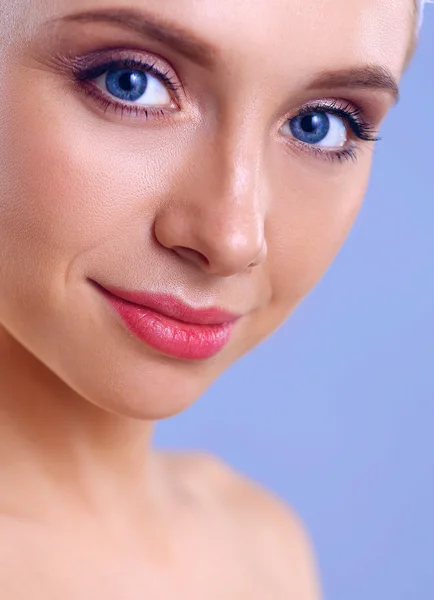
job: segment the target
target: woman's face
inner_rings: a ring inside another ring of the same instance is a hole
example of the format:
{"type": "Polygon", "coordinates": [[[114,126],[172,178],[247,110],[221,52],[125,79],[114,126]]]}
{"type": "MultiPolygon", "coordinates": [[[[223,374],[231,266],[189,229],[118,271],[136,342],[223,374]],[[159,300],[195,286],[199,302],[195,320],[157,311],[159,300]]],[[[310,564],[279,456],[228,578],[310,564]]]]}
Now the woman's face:
{"type": "Polygon", "coordinates": [[[411,0],[244,1],[238,0],[9,0],[10,8],[0,8],[1,29],[0,122],[0,325],[15,339],[75,391],[93,403],[117,413],[152,419],[171,415],[191,404],[224,369],[277,328],[321,277],[342,244],[358,212],[367,182],[376,130],[393,102],[412,34],[411,0]],[[146,310],[107,295],[104,287],[150,307],[146,310]],[[131,298],[126,292],[143,292],[131,298]]]}

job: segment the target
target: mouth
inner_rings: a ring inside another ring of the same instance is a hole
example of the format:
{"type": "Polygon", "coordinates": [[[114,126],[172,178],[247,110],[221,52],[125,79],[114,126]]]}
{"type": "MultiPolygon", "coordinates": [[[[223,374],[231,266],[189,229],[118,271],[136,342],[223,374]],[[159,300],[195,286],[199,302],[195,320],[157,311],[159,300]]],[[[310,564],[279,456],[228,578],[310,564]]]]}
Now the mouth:
{"type": "Polygon", "coordinates": [[[95,281],[90,280],[99,293],[104,296],[130,332],[147,345],[168,356],[180,359],[191,360],[201,360],[208,359],[218,354],[230,341],[234,327],[240,317],[216,307],[197,309],[189,306],[173,296],[161,294],[152,294],[144,292],[129,291],[109,286],[103,286],[95,281]]]}

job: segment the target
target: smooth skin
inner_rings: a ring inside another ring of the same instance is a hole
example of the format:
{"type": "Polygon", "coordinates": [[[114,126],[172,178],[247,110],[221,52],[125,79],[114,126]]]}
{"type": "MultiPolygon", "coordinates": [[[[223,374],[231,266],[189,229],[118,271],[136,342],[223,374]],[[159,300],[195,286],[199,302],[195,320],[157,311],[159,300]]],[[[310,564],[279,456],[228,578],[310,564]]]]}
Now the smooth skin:
{"type": "Polygon", "coordinates": [[[295,138],[286,124],[306,105],[319,102],[357,109],[375,132],[393,103],[414,34],[414,7],[409,0],[199,0],[6,0],[0,8],[0,468],[0,591],[4,600],[133,600],[152,599],[318,600],[320,593],[311,545],[297,516],[282,502],[209,456],[160,453],[150,448],[154,422],[186,410],[227,367],[277,329],[324,274],[345,239],[358,212],[368,180],[374,143],[357,139],[343,119],[352,157],[337,157],[341,147],[318,150],[295,138]],[[88,279],[127,289],[172,294],[194,307],[218,306],[241,315],[228,346],[212,359],[191,362],[162,355],[130,335],[88,279]],[[99,83],[79,80],[76,71],[97,58],[115,55],[153,64],[175,84],[163,111],[133,112],[114,107],[99,83]]]}

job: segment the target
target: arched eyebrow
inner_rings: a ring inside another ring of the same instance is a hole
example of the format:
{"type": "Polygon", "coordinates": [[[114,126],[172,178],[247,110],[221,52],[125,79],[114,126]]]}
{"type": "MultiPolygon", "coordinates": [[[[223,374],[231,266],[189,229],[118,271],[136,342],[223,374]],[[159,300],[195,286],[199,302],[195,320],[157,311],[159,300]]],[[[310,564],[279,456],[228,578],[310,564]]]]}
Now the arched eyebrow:
{"type": "Polygon", "coordinates": [[[315,76],[308,82],[308,90],[328,90],[340,88],[344,89],[368,89],[389,92],[397,103],[399,99],[399,89],[397,81],[388,69],[379,65],[366,65],[334,71],[325,71],[321,72],[315,76]]]}
{"type": "MultiPolygon", "coordinates": [[[[159,20],[153,15],[142,10],[126,9],[99,9],[69,14],[60,18],[56,18],[54,22],[102,23],[113,24],[135,32],[147,38],[153,39],[183,55],[190,60],[206,68],[212,68],[215,64],[218,51],[215,47],[196,37],[193,32],[187,30],[165,20],[159,20]]],[[[354,89],[374,89],[389,92],[397,103],[399,96],[398,84],[388,69],[379,65],[368,65],[340,70],[323,71],[316,75],[308,81],[307,90],[331,90],[339,88],[354,89]]]]}
{"type": "Polygon", "coordinates": [[[70,14],[54,20],[55,24],[61,22],[98,23],[114,24],[161,43],[203,67],[211,67],[215,62],[215,57],[217,53],[217,49],[198,38],[191,32],[165,20],[161,21],[151,14],[133,9],[117,9],[109,10],[102,9],[70,14]]]}

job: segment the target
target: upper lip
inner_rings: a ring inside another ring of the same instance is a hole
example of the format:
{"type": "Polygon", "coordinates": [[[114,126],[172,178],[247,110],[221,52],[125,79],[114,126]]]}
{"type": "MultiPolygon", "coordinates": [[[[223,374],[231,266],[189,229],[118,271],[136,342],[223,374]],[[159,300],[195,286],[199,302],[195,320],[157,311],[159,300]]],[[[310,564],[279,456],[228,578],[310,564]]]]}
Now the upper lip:
{"type": "Polygon", "coordinates": [[[104,292],[130,303],[146,308],[163,315],[182,322],[198,325],[220,325],[234,322],[242,315],[235,314],[217,307],[195,308],[188,305],[174,296],[167,294],[160,294],[138,291],[130,291],[115,287],[106,285],[102,285],[96,282],[92,281],[95,284],[104,292]]]}

